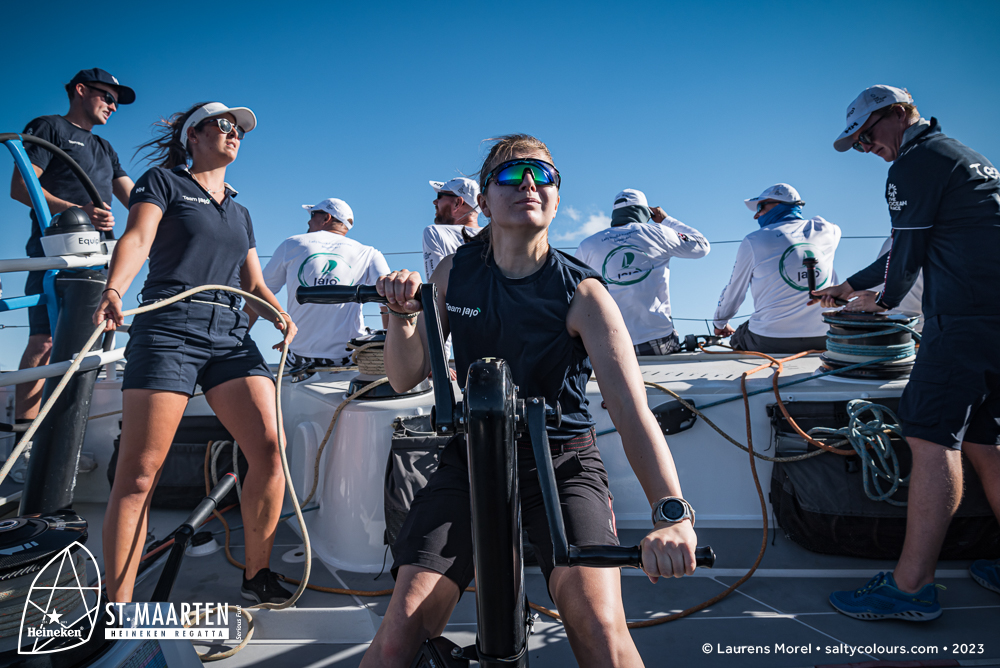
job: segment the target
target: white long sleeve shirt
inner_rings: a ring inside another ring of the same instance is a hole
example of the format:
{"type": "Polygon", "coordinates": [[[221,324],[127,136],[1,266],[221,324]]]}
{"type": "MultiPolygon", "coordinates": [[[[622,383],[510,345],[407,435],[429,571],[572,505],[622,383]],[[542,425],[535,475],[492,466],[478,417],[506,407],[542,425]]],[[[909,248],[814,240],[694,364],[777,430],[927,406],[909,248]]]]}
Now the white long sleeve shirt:
{"type": "Polygon", "coordinates": [[[630,223],[604,230],[583,240],[576,251],[575,256],[601,273],[622,314],[634,345],[671,335],[674,330],[671,315],[669,292],[670,259],[674,257],[685,258],[702,258],[710,252],[710,244],[700,232],[667,215],[662,223],[630,223]]]}
{"type": "Polygon", "coordinates": [[[423,253],[425,273],[425,280],[429,282],[431,275],[443,258],[455,253],[457,249],[465,243],[463,236],[463,229],[474,236],[482,228],[478,227],[467,227],[460,225],[439,225],[435,224],[425,228],[423,234],[423,253]]]}
{"type": "Polygon", "coordinates": [[[382,253],[374,248],[333,232],[319,231],[290,237],[280,244],[263,270],[264,283],[275,294],[284,286],[288,288],[287,311],[299,329],[291,347],[296,354],[304,357],[338,359],[347,355],[347,342],[365,334],[361,305],[356,303],[332,305],[300,304],[295,295],[298,286],[374,284],[379,276],[391,272],[382,253]]]}
{"type": "Polygon", "coordinates": [[[746,236],[739,247],[731,279],[722,292],[715,314],[715,327],[722,329],[740,308],[749,286],[754,299],[754,312],[749,321],[749,330],[757,335],[778,338],[823,336],[829,328],[822,320],[822,308],[817,304],[808,307],[808,273],[802,261],[809,256],[818,259],[816,285],[818,290],[838,282],[833,266],[835,252],[841,237],[840,227],[818,216],[808,220],[799,219],[767,225],[746,236]]]}

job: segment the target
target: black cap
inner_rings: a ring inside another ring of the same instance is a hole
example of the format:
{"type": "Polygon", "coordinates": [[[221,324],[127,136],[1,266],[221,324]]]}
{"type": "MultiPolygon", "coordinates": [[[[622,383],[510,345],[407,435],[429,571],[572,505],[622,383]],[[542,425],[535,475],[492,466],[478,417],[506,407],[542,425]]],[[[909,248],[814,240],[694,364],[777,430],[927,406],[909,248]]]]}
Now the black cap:
{"type": "Polygon", "coordinates": [[[79,71],[67,85],[71,87],[79,83],[84,83],[95,82],[102,83],[114,89],[117,94],[119,105],[127,105],[132,103],[136,100],[135,92],[131,88],[121,85],[116,78],[106,71],[99,68],[93,68],[79,71]]]}

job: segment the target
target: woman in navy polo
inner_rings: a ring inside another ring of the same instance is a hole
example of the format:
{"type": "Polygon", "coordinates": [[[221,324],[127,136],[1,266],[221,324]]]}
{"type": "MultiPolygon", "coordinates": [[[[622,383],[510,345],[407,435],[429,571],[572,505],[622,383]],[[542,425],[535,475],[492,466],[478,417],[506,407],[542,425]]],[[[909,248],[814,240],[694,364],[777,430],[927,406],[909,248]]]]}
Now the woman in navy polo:
{"type": "MultiPolygon", "coordinates": [[[[180,302],[135,317],[130,330],[123,384],[123,417],[119,461],[105,519],[103,538],[108,598],[114,602],[130,602],[146,531],[151,495],[188,400],[200,384],[212,409],[239,444],[250,466],[243,483],[242,509],[246,538],[246,563],[242,591],[244,598],[258,602],[280,602],[290,597],[268,566],[285,488],[277,437],[274,378],[248,333],[248,314],[239,309],[239,297],[224,291],[206,291],[180,302]]],[[[262,298],[280,311],[280,305],[263,281],[249,212],[234,200],[237,192],[225,182],[226,167],[236,159],[244,133],[255,128],[256,118],[250,109],[214,103],[200,104],[161,123],[159,136],[143,146],[159,164],[142,175],[132,192],[127,227],[115,249],[103,298],[94,316],[95,324],[106,320],[109,331],[123,323],[121,298],[148,256],[150,269],[141,293],[145,303],[152,303],[200,285],[212,284],[234,286],[262,298]]],[[[287,314],[274,326],[285,331],[284,345],[291,342],[297,329],[287,314]]],[[[250,302],[262,318],[273,319],[273,314],[250,302]]]]}

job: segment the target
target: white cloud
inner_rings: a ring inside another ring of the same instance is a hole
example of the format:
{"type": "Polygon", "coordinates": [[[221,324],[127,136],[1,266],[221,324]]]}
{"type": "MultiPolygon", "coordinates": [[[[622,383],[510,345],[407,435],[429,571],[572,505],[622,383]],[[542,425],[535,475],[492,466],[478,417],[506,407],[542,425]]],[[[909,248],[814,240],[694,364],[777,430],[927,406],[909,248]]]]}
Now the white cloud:
{"type": "Polygon", "coordinates": [[[565,213],[568,217],[574,221],[579,221],[582,216],[581,212],[571,206],[567,206],[562,208],[562,213],[565,213]]]}
{"type": "MultiPolygon", "coordinates": [[[[567,242],[578,241],[609,227],[611,222],[611,218],[603,212],[599,211],[590,214],[584,222],[567,232],[560,234],[551,235],[551,239],[556,242],[567,242]]],[[[577,217],[570,216],[574,221],[578,221],[580,216],[579,211],[573,210],[577,217]]]]}

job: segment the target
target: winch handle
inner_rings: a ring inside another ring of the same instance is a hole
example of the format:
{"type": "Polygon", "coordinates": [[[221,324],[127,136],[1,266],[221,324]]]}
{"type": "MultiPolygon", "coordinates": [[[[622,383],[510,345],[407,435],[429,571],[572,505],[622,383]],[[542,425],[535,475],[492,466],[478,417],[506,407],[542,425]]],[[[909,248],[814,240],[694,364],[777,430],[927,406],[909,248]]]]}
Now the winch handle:
{"type": "MultiPolygon", "coordinates": [[[[807,297],[811,299],[815,298],[814,292],[816,291],[816,276],[815,269],[818,264],[817,258],[813,257],[808,257],[803,259],[803,264],[807,269],[808,292],[807,297]]],[[[848,304],[848,301],[839,298],[835,298],[835,304],[838,306],[842,306],[848,304]]]]}
{"type": "MultiPolygon", "coordinates": [[[[539,480],[539,484],[552,542],[554,564],[561,566],[623,567],[642,568],[641,547],[609,545],[576,546],[568,544],[550,452],[545,424],[547,412],[543,397],[525,399],[525,416],[539,480]]],[[[696,566],[711,569],[715,562],[715,554],[711,546],[700,546],[695,549],[696,566]]]]}
{"type": "MultiPolygon", "coordinates": [[[[573,566],[608,567],[631,567],[642,569],[641,546],[584,546],[580,547],[568,545],[568,565],[573,566]]],[[[695,561],[697,568],[711,568],[715,565],[716,556],[711,546],[700,546],[695,549],[695,561]]]]}
{"type": "MultiPolygon", "coordinates": [[[[437,293],[435,283],[426,283],[421,285],[416,297],[423,304],[425,330],[428,343],[431,370],[434,380],[434,394],[435,398],[434,421],[436,430],[441,434],[456,434],[457,425],[454,392],[450,379],[450,371],[447,363],[445,343],[437,307],[437,293]]],[[[303,304],[388,303],[386,297],[379,295],[375,285],[365,285],[349,286],[331,285],[329,286],[300,286],[296,292],[296,299],[303,304]]]]}

